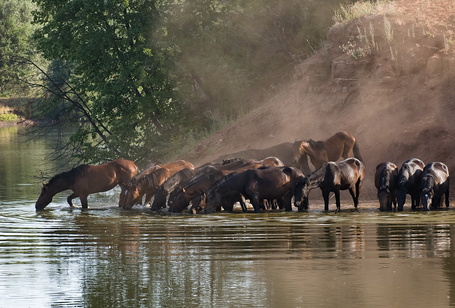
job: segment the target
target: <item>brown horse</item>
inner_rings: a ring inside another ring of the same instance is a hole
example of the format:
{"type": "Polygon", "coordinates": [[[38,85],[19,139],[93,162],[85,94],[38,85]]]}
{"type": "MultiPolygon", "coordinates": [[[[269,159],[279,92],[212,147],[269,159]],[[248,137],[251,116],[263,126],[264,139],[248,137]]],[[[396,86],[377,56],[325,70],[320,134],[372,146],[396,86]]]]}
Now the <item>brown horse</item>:
{"type": "MultiPolygon", "coordinates": [[[[127,199],[127,195],[126,194],[128,193],[129,189],[133,187],[135,183],[137,183],[140,179],[149,174],[155,170],[160,168],[162,167],[158,164],[152,164],[148,166],[143,170],[136,174],[133,178],[128,184],[126,188],[127,189],[122,190],[122,192],[120,196],[119,205],[121,208],[125,207],[125,203],[127,199]]],[[[139,200],[139,204],[141,201],[143,200],[139,200]]]]}
{"type": "Polygon", "coordinates": [[[127,185],[130,181],[137,173],[138,169],[134,162],[123,159],[118,159],[99,165],[92,165],[84,164],[65,172],[58,174],[51,178],[47,184],[44,184],[39,197],[35,205],[36,210],[44,209],[51,201],[54,195],[68,189],[74,191],[67,199],[68,204],[73,207],[72,199],[79,197],[81,201],[82,208],[88,208],[87,198],[89,194],[107,191],[119,185],[121,186],[122,190],[126,189],[127,185]]]}
{"type": "Polygon", "coordinates": [[[128,190],[126,194],[126,200],[123,208],[127,209],[131,209],[134,205],[140,203],[144,194],[146,195],[144,203],[149,203],[159,187],[171,176],[177,172],[183,169],[187,168],[194,169],[194,166],[189,162],[183,160],[179,160],[168,164],[163,164],[158,168],[134,182],[130,183],[128,190]]]}
{"type": "Polygon", "coordinates": [[[380,211],[392,210],[392,202],[396,209],[397,203],[397,199],[396,197],[397,193],[398,171],[398,167],[394,163],[390,162],[383,162],[377,165],[375,173],[375,186],[377,189],[377,196],[379,201],[380,207],[380,211]]]}
{"type": "Polygon", "coordinates": [[[331,191],[335,193],[337,211],[340,211],[340,190],[344,190],[348,189],[353,199],[355,208],[357,208],[361,184],[365,178],[365,168],[362,162],[355,158],[349,158],[339,162],[330,162],[324,165],[312,173],[299,184],[296,189],[295,198],[298,202],[302,201],[298,206],[299,211],[304,209],[308,209],[308,196],[311,189],[318,187],[321,189],[325,205],[325,211],[328,211],[329,207],[329,195],[331,191]]]}
{"type": "Polygon", "coordinates": [[[342,131],[343,132],[338,132],[326,140],[324,141],[305,140],[295,141],[293,145],[294,151],[294,161],[305,174],[309,174],[311,171],[308,164],[308,160],[307,156],[309,156],[311,162],[316,170],[325,163],[332,161],[336,161],[343,158],[353,157],[349,155],[352,153],[354,157],[363,162],[358,145],[354,136],[348,132],[342,131]]]}

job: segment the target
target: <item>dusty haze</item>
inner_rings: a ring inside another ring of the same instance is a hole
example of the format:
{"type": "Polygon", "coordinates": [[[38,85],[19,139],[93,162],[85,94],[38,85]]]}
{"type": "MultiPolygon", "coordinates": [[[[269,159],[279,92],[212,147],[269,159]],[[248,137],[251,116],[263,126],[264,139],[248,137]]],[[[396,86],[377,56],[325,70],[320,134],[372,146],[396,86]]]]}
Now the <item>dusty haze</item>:
{"type": "Polygon", "coordinates": [[[453,140],[455,119],[455,0],[417,1],[402,0],[384,7],[379,7],[377,12],[346,23],[336,25],[328,31],[326,47],[296,67],[293,80],[283,86],[279,93],[255,110],[239,119],[223,130],[200,143],[187,157],[197,164],[214,160],[225,154],[247,149],[264,148],[286,141],[292,142],[296,139],[324,140],[342,129],[356,135],[367,170],[367,179],[364,184],[364,196],[374,198],[373,176],[376,165],[384,161],[391,161],[400,166],[408,158],[417,157],[426,162],[441,161],[447,164],[451,172],[455,172],[455,144],[453,140]]]}

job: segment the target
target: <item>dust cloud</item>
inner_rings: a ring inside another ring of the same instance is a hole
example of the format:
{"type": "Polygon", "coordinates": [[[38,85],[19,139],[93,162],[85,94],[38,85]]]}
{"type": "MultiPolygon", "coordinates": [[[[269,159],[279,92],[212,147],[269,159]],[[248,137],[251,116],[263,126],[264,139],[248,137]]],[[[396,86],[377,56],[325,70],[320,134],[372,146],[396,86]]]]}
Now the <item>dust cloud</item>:
{"type": "Polygon", "coordinates": [[[411,6],[406,0],[392,9],[400,14],[391,15],[382,13],[372,14],[355,21],[335,26],[329,30],[326,48],[322,49],[296,67],[293,79],[281,87],[280,91],[260,106],[244,116],[225,129],[200,143],[190,155],[194,160],[207,161],[244,150],[265,148],[284,142],[292,142],[297,139],[324,140],[339,131],[348,131],[357,138],[367,171],[367,179],[364,184],[364,191],[373,196],[374,190],[373,176],[376,165],[384,161],[391,161],[398,165],[410,158],[417,157],[426,162],[441,161],[447,164],[450,170],[455,170],[455,144],[452,140],[455,114],[455,65],[454,46],[448,46],[445,42],[448,31],[455,28],[455,20],[441,28],[430,23],[445,18],[439,8],[445,0],[439,0],[434,5],[419,1],[411,6]],[[347,55],[340,46],[350,41],[356,43],[354,48],[365,46],[360,29],[375,29],[375,48],[368,55],[358,58],[347,55]],[[394,39],[390,42],[381,30],[384,26],[384,15],[394,31],[394,39]],[[418,5],[425,5],[426,13],[421,16],[409,10],[418,9],[418,5]],[[426,35],[426,31],[432,31],[432,35],[426,35]],[[427,16],[432,16],[432,20],[426,20],[427,16]]]}

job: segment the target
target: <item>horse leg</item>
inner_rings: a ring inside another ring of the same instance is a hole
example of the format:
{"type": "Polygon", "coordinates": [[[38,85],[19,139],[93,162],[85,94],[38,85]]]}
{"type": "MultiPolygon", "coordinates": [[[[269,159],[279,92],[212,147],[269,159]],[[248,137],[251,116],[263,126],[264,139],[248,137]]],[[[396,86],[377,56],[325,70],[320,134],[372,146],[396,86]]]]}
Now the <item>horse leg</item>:
{"type": "Polygon", "coordinates": [[[338,212],[342,211],[341,210],[340,205],[340,190],[338,189],[334,191],[335,196],[336,200],[337,213],[338,212]]]}
{"type": "Polygon", "coordinates": [[[71,194],[71,195],[67,197],[67,203],[68,203],[70,207],[74,208],[75,207],[73,203],[72,204],[72,200],[78,197],[78,195],[74,193],[71,194]]]}
{"type": "Polygon", "coordinates": [[[256,194],[252,195],[251,196],[250,201],[253,206],[254,210],[255,213],[259,213],[260,211],[260,203],[259,196],[256,194]]]}
{"type": "Polygon", "coordinates": [[[349,192],[352,197],[354,204],[354,206],[357,210],[358,201],[357,197],[353,189],[354,188],[349,188],[349,192]]]}
{"type": "Polygon", "coordinates": [[[329,208],[329,197],[330,191],[323,191],[322,194],[323,194],[324,204],[324,208],[325,212],[328,212],[329,208]]]}
{"type": "Polygon", "coordinates": [[[240,204],[243,212],[247,212],[247,207],[245,202],[242,196],[240,196],[239,201],[240,204]]]}
{"type": "Polygon", "coordinates": [[[83,209],[87,209],[88,207],[88,196],[86,195],[82,196],[80,196],[81,204],[83,209]]]}
{"type": "Polygon", "coordinates": [[[284,207],[285,211],[292,211],[292,194],[288,193],[288,194],[281,198],[282,202],[284,203],[284,207]]]}
{"type": "MultiPolygon", "coordinates": [[[[414,198],[414,194],[411,194],[411,209],[414,210],[415,210],[417,206],[417,202],[415,196],[414,198]]],[[[421,198],[416,198],[419,199],[421,198]]]]}
{"type": "Polygon", "coordinates": [[[449,206],[449,190],[448,187],[445,193],[445,203],[447,209],[449,206]]]}

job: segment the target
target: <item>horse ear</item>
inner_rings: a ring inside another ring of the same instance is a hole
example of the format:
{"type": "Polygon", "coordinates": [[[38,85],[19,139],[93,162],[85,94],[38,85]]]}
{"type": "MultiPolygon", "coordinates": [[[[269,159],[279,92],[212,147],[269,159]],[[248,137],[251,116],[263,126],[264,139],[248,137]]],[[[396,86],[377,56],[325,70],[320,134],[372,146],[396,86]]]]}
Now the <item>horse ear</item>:
{"type": "Polygon", "coordinates": [[[186,193],[186,192],[185,188],[182,188],[182,192],[185,193],[186,193]]]}

